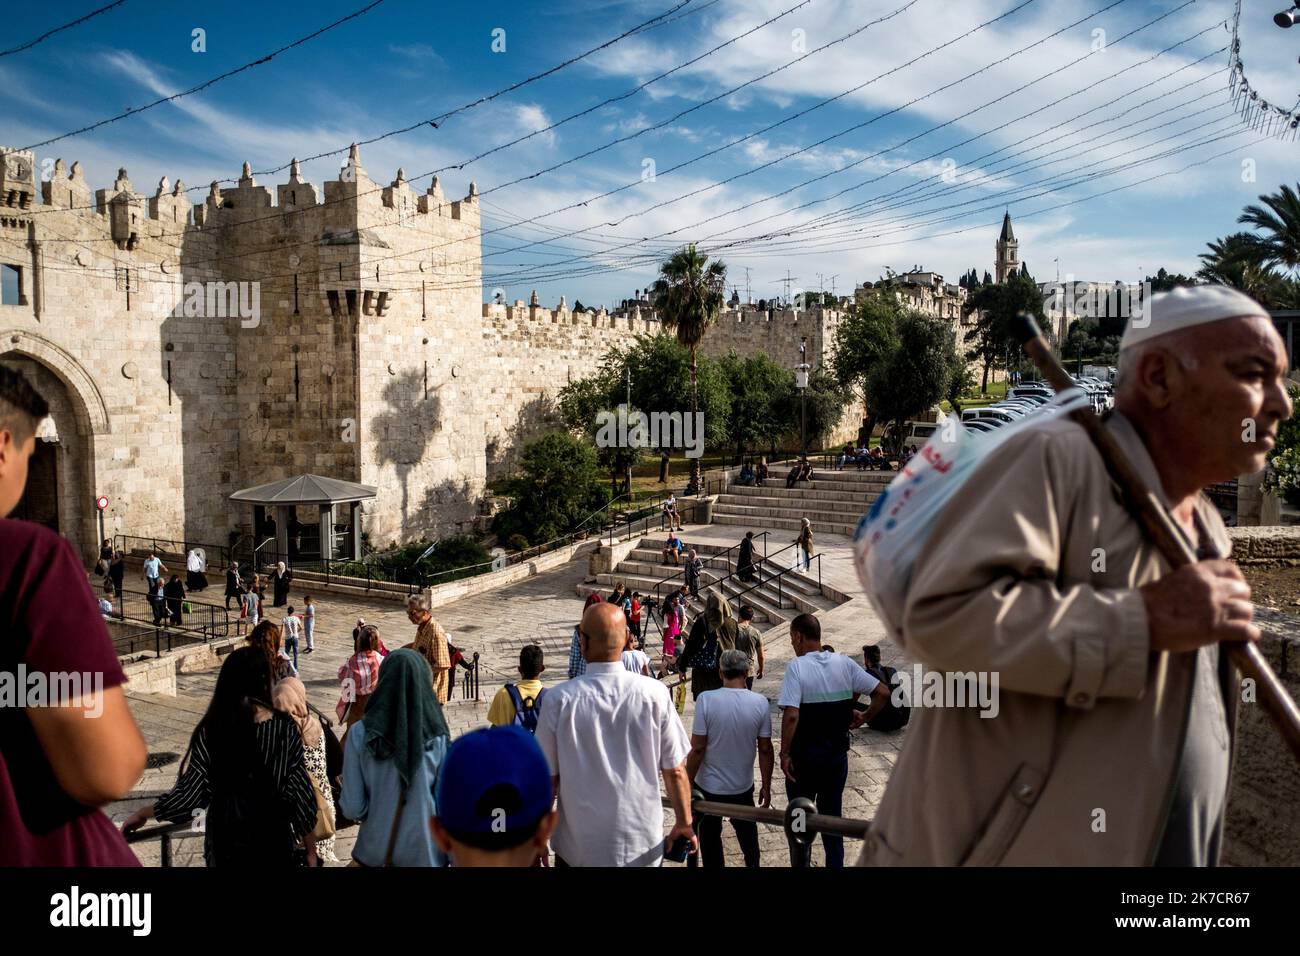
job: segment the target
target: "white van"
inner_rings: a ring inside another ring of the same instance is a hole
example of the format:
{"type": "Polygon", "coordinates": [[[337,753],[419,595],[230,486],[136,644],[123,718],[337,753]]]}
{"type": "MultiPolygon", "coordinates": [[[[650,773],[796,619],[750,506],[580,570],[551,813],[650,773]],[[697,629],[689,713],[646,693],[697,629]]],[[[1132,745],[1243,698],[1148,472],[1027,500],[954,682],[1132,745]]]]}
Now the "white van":
{"type": "Polygon", "coordinates": [[[901,447],[910,449],[914,452],[918,451],[929,439],[936,430],[941,427],[941,423],[909,421],[904,423],[903,437],[901,447]]]}

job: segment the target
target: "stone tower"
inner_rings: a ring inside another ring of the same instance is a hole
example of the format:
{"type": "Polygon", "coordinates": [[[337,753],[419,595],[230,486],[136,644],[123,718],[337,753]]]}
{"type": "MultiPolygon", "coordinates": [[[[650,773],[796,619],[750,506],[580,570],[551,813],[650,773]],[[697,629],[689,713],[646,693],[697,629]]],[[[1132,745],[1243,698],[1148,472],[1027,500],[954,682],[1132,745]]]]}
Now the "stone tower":
{"type": "Polygon", "coordinates": [[[996,280],[999,284],[1005,282],[1008,277],[1020,268],[1020,262],[1018,254],[1018,244],[1013,231],[1009,211],[1004,213],[1004,218],[1000,234],[996,244],[996,280]]]}

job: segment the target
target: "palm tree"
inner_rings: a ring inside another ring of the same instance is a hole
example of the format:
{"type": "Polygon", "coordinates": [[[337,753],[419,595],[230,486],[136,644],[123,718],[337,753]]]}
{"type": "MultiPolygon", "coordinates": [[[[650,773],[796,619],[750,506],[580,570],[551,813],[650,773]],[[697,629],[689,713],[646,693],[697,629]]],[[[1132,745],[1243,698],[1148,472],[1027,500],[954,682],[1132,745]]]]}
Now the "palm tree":
{"type": "MultiPolygon", "coordinates": [[[[697,349],[706,331],[717,319],[724,305],[726,267],[720,260],[709,262],[707,256],[698,253],[695,244],[689,244],[676,252],[661,266],[660,275],[654,286],[656,309],[665,328],[676,333],[677,340],[689,349],[691,362],[691,411],[693,418],[698,408],[697,381],[697,349]]],[[[698,494],[700,487],[700,458],[692,458],[690,478],[686,495],[698,494]]]]}
{"type": "Polygon", "coordinates": [[[1250,296],[1267,308],[1293,308],[1299,294],[1296,282],[1276,270],[1269,261],[1261,261],[1264,240],[1251,233],[1239,232],[1207,244],[1209,251],[1198,256],[1204,263],[1197,273],[1199,279],[1233,287],[1250,296]]]}
{"type": "Polygon", "coordinates": [[[1257,260],[1261,264],[1280,265],[1290,270],[1300,269],[1300,195],[1290,186],[1283,183],[1278,193],[1259,196],[1264,206],[1254,205],[1247,206],[1237,221],[1262,231],[1265,235],[1252,237],[1257,250],[1257,260]]]}

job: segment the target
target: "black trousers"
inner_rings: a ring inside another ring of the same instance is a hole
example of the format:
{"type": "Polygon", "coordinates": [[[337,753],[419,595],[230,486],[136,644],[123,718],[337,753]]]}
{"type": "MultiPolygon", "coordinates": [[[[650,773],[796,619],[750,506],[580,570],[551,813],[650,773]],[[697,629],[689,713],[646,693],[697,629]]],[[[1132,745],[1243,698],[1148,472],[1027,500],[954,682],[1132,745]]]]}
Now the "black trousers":
{"type": "MultiPolygon", "coordinates": [[[[723,818],[705,815],[695,818],[695,827],[700,844],[700,857],[705,868],[718,868],[726,866],[722,840],[723,818]]],[[[729,818],[742,852],[746,867],[753,868],[759,867],[760,850],[756,822],[729,818]]],[[[701,791],[704,801],[733,804],[753,807],[754,787],[744,792],[736,794],[717,794],[701,791]]],[[[693,855],[689,860],[689,865],[696,865],[693,855]]]]}

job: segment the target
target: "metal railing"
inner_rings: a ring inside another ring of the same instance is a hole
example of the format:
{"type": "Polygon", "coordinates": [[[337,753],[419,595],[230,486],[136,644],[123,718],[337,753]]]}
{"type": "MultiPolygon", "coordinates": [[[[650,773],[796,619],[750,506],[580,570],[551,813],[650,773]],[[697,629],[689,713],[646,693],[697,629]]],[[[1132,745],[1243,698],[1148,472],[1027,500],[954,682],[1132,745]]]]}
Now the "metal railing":
{"type": "MultiPolygon", "coordinates": [[[[616,540],[632,536],[638,532],[633,530],[638,523],[642,526],[641,534],[648,533],[652,524],[657,521],[657,530],[664,530],[667,520],[667,513],[662,510],[662,503],[667,498],[660,498],[652,504],[644,506],[618,520],[608,527],[608,543],[612,546],[616,540]]],[[[677,516],[680,524],[686,524],[688,516],[692,519],[699,506],[698,502],[678,502],[677,516]]]]}
{"type": "Polygon", "coordinates": [[[185,832],[193,837],[198,835],[194,828],[194,820],[189,820],[143,828],[124,835],[127,844],[133,844],[156,838],[160,840],[161,867],[168,868],[172,867],[172,849],[171,842],[174,834],[185,832]]]}
{"type": "MultiPolygon", "coordinates": [[[[154,648],[157,656],[161,656],[164,640],[167,650],[171,650],[179,637],[186,643],[208,643],[231,636],[234,632],[228,610],[223,606],[195,600],[187,596],[183,598],[154,597],[145,592],[125,588],[112,598],[113,610],[104,616],[116,622],[143,627],[148,624],[154,631],[154,648]]],[[[143,635],[137,630],[135,634],[127,635],[132,647],[127,653],[134,652],[135,640],[143,635]]]]}
{"type": "Polygon", "coordinates": [[[191,549],[203,549],[209,567],[216,566],[227,568],[232,558],[232,548],[228,546],[213,545],[204,542],[170,539],[153,536],[138,536],[118,533],[113,536],[113,546],[115,551],[121,551],[125,556],[142,557],[152,550],[162,561],[171,560],[177,561],[181,566],[174,571],[181,572],[185,570],[184,564],[191,549]]]}
{"type": "MultiPolygon", "coordinates": [[[[774,573],[769,572],[769,577],[764,581],[761,566],[759,570],[759,581],[733,596],[730,600],[736,601],[739,609],[739,599],[750,592],[776,581],[777,591],[778,607],[782,606],[784,600],[782,579],[788,574],[800,573],[799,565],[803,563],[800,555],[797,559],[796,567],[786,568],[774,573]]],[[[822,554],[811,555],[811,560],[817,563],[817,585],[819,592],[822,586],[821,565],[822,554]]],[[[765,563],[792,549],[799,547],[797,541],[764,558],[765,563]]]]}
{"type": "MultiPolygon", "coordinates": [[[[675,581],[679,577],[684,577],[686,566],[680,566],[678,570],[671,573],[661,580],[655,583],[653,593],[656,601],[662,601],[661,588],[671,581],[675,581]]],[[[705,556],[699,556],[707,570],[708,562],[718,560],[725,560],[730,553],[736,550],[744,543],[743,540],[721,552],[705,556]]],[[[767,559],[767,539],[769,532],[763,531],[756,533],[756,537],[761,537],[763,542],[763,557],[749,567],[761,576],[761,561],[767,559]]],[[[728,560],[728,572],[708,584],[709,587],[719,586],[725,581],[730,580],[738,575],[741,570],[737,567],[733,568],[728,560]]],[[[669,590],[676,590],[675,586],[669,590]]]]}

